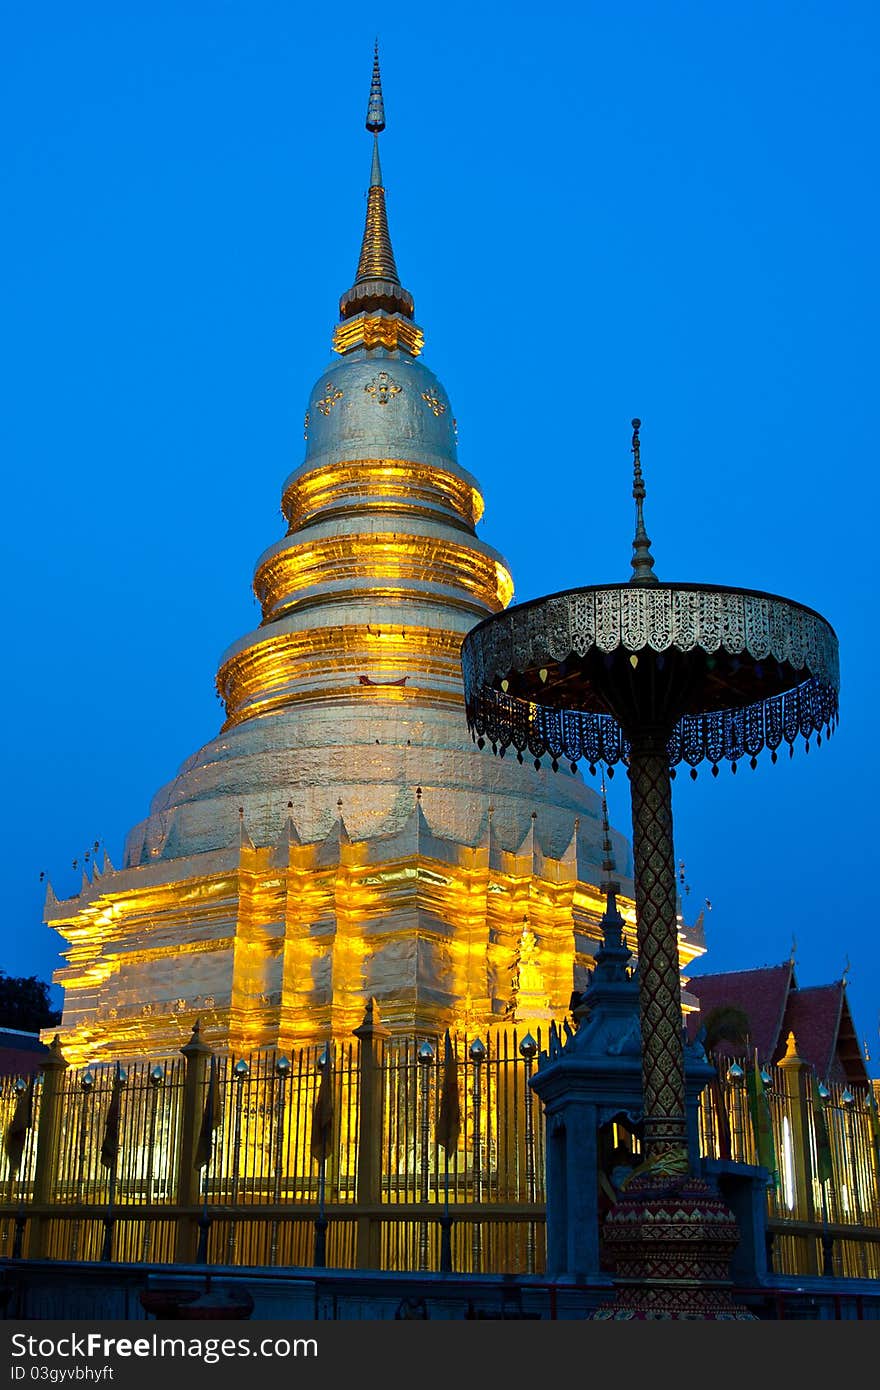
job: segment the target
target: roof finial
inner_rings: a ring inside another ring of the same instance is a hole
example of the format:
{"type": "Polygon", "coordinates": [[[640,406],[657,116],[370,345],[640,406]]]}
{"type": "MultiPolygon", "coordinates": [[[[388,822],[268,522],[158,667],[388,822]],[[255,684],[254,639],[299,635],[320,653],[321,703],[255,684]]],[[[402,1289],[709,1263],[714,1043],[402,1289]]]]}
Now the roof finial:
{"type": "Polygon", "coordinates": [[[651,585],[660,583],[653,573],[654,560],[650,550],[651,543],[644,525],[643,505],[646,493],[641,469],[639,432],[641,424],[640,418],[633,418],[632,452],[634,459],[633,488],[633,497],[636,503],[636,529],[633,544],[633,556],[631,562],[633,573],[629,582],[634,585],[651,585]]]}
{"type": "Polygon", "coordinates": [[[379,61],[378,37],[375,42],[371,85],[366,118],[366,129],[376,136],[385,129],[385,118],[379,61]]]}

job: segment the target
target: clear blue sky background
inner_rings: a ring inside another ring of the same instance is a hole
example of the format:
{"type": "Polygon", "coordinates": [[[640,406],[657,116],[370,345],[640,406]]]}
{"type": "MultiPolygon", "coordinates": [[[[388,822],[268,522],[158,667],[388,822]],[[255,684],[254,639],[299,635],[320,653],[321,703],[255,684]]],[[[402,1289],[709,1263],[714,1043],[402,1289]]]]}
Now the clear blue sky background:
{"type": "MultiPolygon", "coordinates": [[[[396,259],[427,333],[426,359],[445,381],[459,422],[461,462],[481,479],[488,503],[481,533],[509,557],[519,598],[627,576],[632,528],[628,420],[642,416],[648,523],[660,576],[770,589],[818,608],[838,630],[843,660],[840,733],[811,755],[675,783],[676,842],[691,885],[688,916],[709,896],[706,969],[743,968],[787,959],[794,936],[800,982],[828,983],[850,962],[850,1001],[877,1075],[880,953],[875,909],[877,764],[876,532],[878,15],[876,3],[772,3],[384,4],[198,3],[56,3],[4,7],[0,64],[2,321],[0,373],[6,669],[1,689],[5,756],[2,968],[48,976],[58,945],[41,921],[43,869],[63,896],[78,884],[70,863],[98,838],[118,864],[124,835],[182,760],[215,733],[222,715],[211,685],[219,653],[257,620],[249,584],[253,560],[281,533],[280,483],[300,459],[306,392],[327,361],[338,296],[354,276],[371,152],[363,124],[373,36],[379,23],[388,118],[382,153],[396,259]]],[[[627,828],[626,783],[612,784],[612,815],[627,828]]]]}

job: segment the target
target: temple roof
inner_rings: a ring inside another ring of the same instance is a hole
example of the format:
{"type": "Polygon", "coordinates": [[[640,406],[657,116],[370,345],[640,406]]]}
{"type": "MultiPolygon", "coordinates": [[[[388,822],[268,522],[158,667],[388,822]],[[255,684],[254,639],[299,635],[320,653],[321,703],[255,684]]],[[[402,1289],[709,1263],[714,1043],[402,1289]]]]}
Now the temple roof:
{"type": "MultiPolygon", "coordinates": [[[[776,1050],[781,1035],[784,1043],[783,1021],[789,993],[794,984],[793,963],[788,961],[780,965],[689,978],[688,991],[699,1000],[700,1010],[687,1019],[689,1034],[694,1037],[704,1019],[713,1009],[728,1005],[739,1007],[745,1012],[750,1024],[750,1046],[757,1049],[761,1061],[770,1060],[776,1050]]],[[[719,1050],[729,1054],[731,1049],[729,1044],[722,1044],[719,1050]]]]}
{"type": "Polygon", "coordinates": [[[840,1067],[849,1083],[868,1084],[865,1068],[847,998],[844,979],[830,984],[793,991],[789,996],[782,1033],[794,1031],[800,1056],[811,1062],[819,1076],[835,1078],[835,1073],[840,1067]]]}
{"type": "Polygon", "coordinates": [[[39,1039],[38,1034],[9,1029],[0,1029],[0,1076],[29,1075],[38,1071],[43,1059],[49,1052],[47,1045],[39,1039]]]}
{"type": "MultiPolygon", "coordinates": [[[[788,1033],[795,1033],[798,1055],[813,1066],[820,1079],[844,1080],[850,1084],[868,1085],[867,1075],[847,999],[844,979],[827,985],[798,988],[791,959],[781,964],[689,978],[688,989],[699,1001],[700,1009],[686,1019],[688,1034],[692,1039],[711,1010],[729,1005],[742,1009],[750,1024],[749,1044],[763,1063],[776,1063],[785,1053],[788,1033]]],[[[736,1055],[738,1048],[724,1042],[717,1050],[728,1056],[736,1055]]]]}

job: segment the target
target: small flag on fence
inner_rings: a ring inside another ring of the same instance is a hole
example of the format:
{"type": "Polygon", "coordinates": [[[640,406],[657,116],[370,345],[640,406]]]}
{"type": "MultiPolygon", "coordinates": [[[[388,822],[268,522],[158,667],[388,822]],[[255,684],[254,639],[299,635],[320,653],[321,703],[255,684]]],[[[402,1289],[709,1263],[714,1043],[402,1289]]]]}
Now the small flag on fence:
{"type": "Polygon", "coordinates": [[[773,1185],[778,1187],[779,1179],[771,1116],[767,1090],[759,1069],[757,1049],[755,1049],[753,1066],[747,1070],[747,1091],[750,1115],[754,1136],[758,1164],[766,1168],[770,1174],[773,1185]]]}
{"type": "Polygon", "coordinates": [[[11,1176],[16,1176],[20,1168],[28,1131],[32,1124],[33,1088],[34,1081],[31,1075],[26,1086],[19,1092],[14,1112],[5,1135],[5,1149],[9,1163],[11,1176]]]}
{"type": "Polygon", "coordinates": [[[118,1160],[119,1146],[119,1133],[122,1083],[121,1068],[117,1061],[110,1102],[105,1121],[104,1132],[100,1152],[100,1162],[107,1169],[114,1169],[118,1160]]]}
{"type": "Polygon", "coordinates": [[[330,1152],[332,1140],[333,1117],[332,1075],[329,1052],[325,1049],[325,1062],[322,1068],[318,1093],[313,1113],[310,1153],[320,1163],[325,1161],[330,1152]]]}
{"type": "Polygon", "coordinates": [[[448,1157],[456,1149],[461,1129],[461,1111],[458,1086],[457,1061],[448,1029],[445,1036],[444,1069],[436,1136],[438,1144],[443,1146],[448,1157]]]}
{"type": "Polygon", "coordinates": [[[823,1099],[815,1076],[812,1085],[812,1111],[816,1150],[816,1176],[819,1182],[823,1183],[833,1178],[833,1157],[827,1121],[827,1099],[823,1099]]]}
{"type": "Polygon", "coordinates": [[[202,1121],[194,1158],[194,1167],[200,1169],[209,1163],[212,1155],[214,1131],[219,1127],[222,1121],[222,1106],[216,1058],[212,1053],[210,1060],[209,1079],[202,1121]]]}

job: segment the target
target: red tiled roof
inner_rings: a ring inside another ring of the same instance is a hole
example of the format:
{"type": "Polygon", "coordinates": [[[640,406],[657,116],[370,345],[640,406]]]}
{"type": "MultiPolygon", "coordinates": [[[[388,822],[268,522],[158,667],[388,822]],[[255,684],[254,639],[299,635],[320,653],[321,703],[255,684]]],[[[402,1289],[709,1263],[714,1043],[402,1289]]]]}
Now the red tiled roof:
{"type": "MultiPolygon", "coordinates": [[[[750,1049],[757,1048],[760,1063],[777,1063],[785,1054],[788,1034],[794,1032],[798,1055],[814,1067],[818,1077],[847,1084],[868,1085],[868,1077],[842,981],[827,985],[798,989],[791,961],[782,965],[689,978],[688,991],[699,1000],[699,1010],[686,1016],[687,1033],[692,1040],[698,1033],[704,1018],[715,1008],[730,1005],[742,1009],[750,1023],[750,1049]]],[[[736,1049],[723,1043],[718,1051],[730,1056],[736,1049]]]]}
{"type": "Polygon", "coordinates": [[[820,1079],[828,1076],[835,1058],[844,992],[843,982],[839,981],[833,984],[796,990],[790,993],[781,1032],[773,1062],[785,1054],[785,1046],[789,1031],[794,1033],[799,1057],[813,1065],[820,1079]]]}
{"type": "Polygon", "coordinates": [[[0,1076],[18,1075],[25,1076],[36,1072],[49,1050],[36,1033],[0,1027],[0,1076]]]}
{"type": "MultiPolygon", "coordinates": [[[[705,1017],[715,1008],[730,1005],[742,1009],[750,1022],[749,1041],[751,1049],[757,1048],[761,1063],[770,1061],[776,1052],[790,992],[795,986],[792,961],[787,961],[781,965],[689,978],[687,989],[700,1001],[700,1011],[687,1016],[688,1034],[692,1038],[697,1034],[705,1017]]],[[[719,1050],[730,1051],[726,1046],[719,1050]]]]}
{"type": "Polygon", "coordinates": [[[9,1047],[2,1047],[0,1051],[0,1076],[26,1076],[37,1072],[43,1059],[43,1054],[36,1051],[9,1047]]]}

